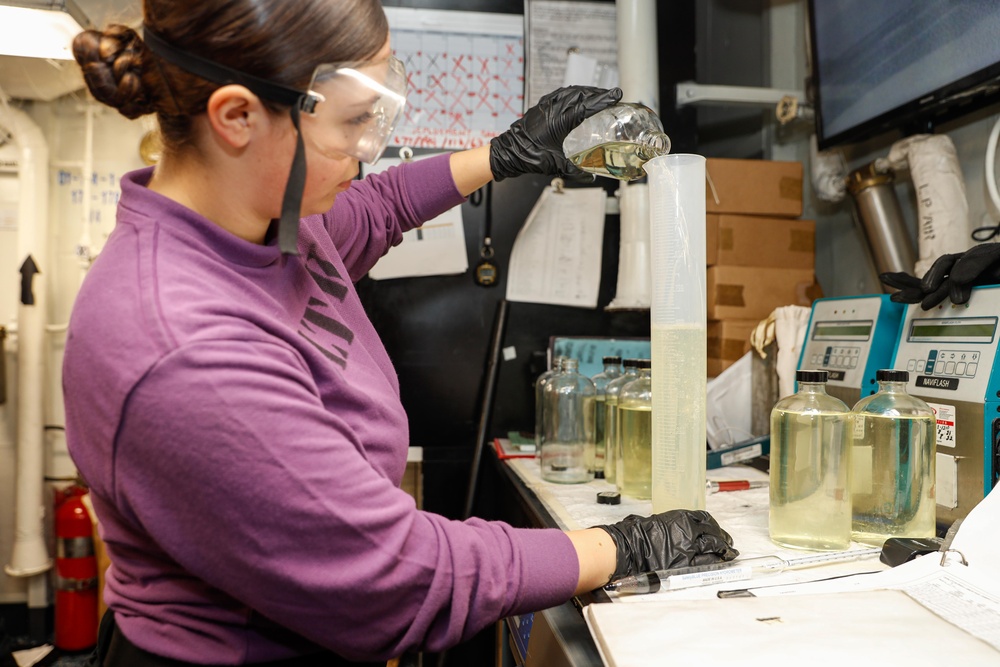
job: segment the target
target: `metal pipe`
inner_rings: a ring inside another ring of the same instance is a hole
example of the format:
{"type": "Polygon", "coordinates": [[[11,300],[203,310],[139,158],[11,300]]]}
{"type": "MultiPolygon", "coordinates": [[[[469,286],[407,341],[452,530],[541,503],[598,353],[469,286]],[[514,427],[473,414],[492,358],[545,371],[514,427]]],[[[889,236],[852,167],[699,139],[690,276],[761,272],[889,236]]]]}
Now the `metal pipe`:
{"type": "MultiPolygon", "coordinates": [[[[890,170],[879,170],[873,162],[850,173],[848,180],[848,189],[855,201],[858,213],[863,225],[878,274],[893,272],[913,273],[916,257],[913,240],[905,227],[903,215],[894,188],[894,173],[890,170]]],[[[885,285],[886,292],[892,290],[885,285]]]]}

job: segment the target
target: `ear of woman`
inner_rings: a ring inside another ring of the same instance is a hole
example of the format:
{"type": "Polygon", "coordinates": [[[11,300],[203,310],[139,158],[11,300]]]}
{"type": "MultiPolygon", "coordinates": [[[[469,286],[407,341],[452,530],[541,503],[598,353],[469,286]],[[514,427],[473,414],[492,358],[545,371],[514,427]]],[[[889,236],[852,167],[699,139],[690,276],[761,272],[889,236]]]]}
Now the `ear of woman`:
{"type": "Polygon", "coordinates": [[[217,138],[229,149],[244,149],[250,142],[253,134],[269,124],[267,109],[256,95],[242,85],[229,84],[221,87],[214,91],[209,98],[206,109],[208,120],[217,138]]]}

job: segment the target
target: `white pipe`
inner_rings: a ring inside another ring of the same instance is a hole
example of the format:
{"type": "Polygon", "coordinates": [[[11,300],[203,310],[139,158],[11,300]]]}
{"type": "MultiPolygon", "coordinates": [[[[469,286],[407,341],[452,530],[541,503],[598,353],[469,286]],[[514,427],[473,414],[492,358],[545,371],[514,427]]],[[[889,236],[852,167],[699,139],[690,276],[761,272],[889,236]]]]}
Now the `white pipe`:
{"type": "Polygon", "coordinates": [[[659,113],[659,86],[656,0],[616,0],[616,9],[619,79],[624,95],[622,100],[630,102],[639,102],[659,113]]]}
{"type": "MultiPolygon", "coordinates": [[[[45,501],[44,497],[43,387],[46,310],[45,274],[38,273],[33,282],[34,305],[20,304],[18,308],[17,397],[17,479],[15,521],[15,540],[10,563],[4,568],[7,575],[28,578],[29,607],[44,607],[47,603],[44,573],[53,565],[44,538],[45,501]]],[[[30,256],[41,271],[47,271],[48,215],[48,145],[39,127],[23,111],[7,106],[0,106],[0,123],[12,133],[14,144],[19,148],[20,188],[21,195],[18,212],[18,261],[23,262],[30,256]]]]}
{"type": "MultiPolygon", "coordinates": [[[[656,0],[616,0],[616,10],[619,78],[624,101],[642,103],[658,112],[659,102],[658,48],[656,28],[656,0]]],[[[622,203],[620,217],[621,233],[619,253],[619,270],[615,299],[606,307],[610,310],[625,309],[646,309],[650,308],[651,288],[649,210],[646,185],[628,186],[622,182],[618,194],[622,203]]]]}
{"type": "Polygon", "coordinates": [[[84,105],[85,123],[85,137],[84,153],[82,165],[82,224],[81,235],[76,250],[79,259],[81,271],[85,274],[89,268],[93,257],[90,232],[92,209],[92,181],[94,170],[94,151],[93,146],[95,106],[90,103],[84,105]]]}

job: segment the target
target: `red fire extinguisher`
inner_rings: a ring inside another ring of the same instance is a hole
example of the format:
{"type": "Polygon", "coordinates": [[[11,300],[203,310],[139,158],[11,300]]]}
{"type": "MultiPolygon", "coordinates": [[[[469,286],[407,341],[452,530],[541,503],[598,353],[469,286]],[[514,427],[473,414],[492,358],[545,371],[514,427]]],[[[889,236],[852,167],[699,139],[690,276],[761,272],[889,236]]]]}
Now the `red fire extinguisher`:
{"type": "Polygon", "coordinates": [[[89,648],[96,644],[98,625],[98,573],[93,541],[92,522],[80,494],[69,494],[56,509],[55,523],[56,547],[55,644],[60,650],[77,651],[89,648]]]}

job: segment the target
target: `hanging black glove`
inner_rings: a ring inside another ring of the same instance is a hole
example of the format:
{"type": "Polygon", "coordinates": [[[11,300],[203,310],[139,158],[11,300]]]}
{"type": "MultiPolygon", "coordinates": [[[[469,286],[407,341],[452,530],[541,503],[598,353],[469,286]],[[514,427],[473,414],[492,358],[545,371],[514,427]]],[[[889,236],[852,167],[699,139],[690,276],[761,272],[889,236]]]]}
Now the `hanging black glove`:
{"type": "Polygon", "coordinates": [[[892,294],[890,298],[893,302],[911,304],[919,302],[924,310],[928,310],[936,306],[948,297],[951,285],[947,280],[948,273],[956,255],[946,255],[941,257],[935,262],[922,279],[903,272],[887,272],[880,275],[880,280],[885,284],[899,291],[892,294]]]}
{"type": "Polygon", "coordinates": [[[562,143],[568,133],[582,123],[585,119],[618,102],[622,96],[621,88],[606,89],[580,86],[571,86],[558,89],[545,95],[506,131],[491,140],[490,161],[491,170],[496,181],[526,173],[533,173],[570,176],[583,173],[569,162],[562,149],[562,143]]]}
{"type": "Polygon", "coordinates": [[[738,551],[732,548],[733,540],[708,512],[701,510],[671,510],[666,512],[646,517],[631,515],[616,524],[597,526],[609,533],[617,548],[617,560],[613,580],[650,571],[728,561],[739,555],[738,551]]]}
{"type": "Polygon", "coordinates": [[[900,291],[891,295],[891,300],[903,303],[920,303],[923,310],[929,310],[948,298],[957,305],[968,302],[973,286],[1000,284],[1000,243],[988,243],[975,246],[968,251],[943,255],[936,260],[920,280],[906,273],[883,273],[880,277],[882,282],[900,291]]]}
{"type": "Polygon", "coordinates": [[[975,246],[959,256],[952,267],[948,281],[952,284],[951,297],[954,303],[967,303],[973,286],[1000,284],[1000,243],[987,243],[975,246]]]}

